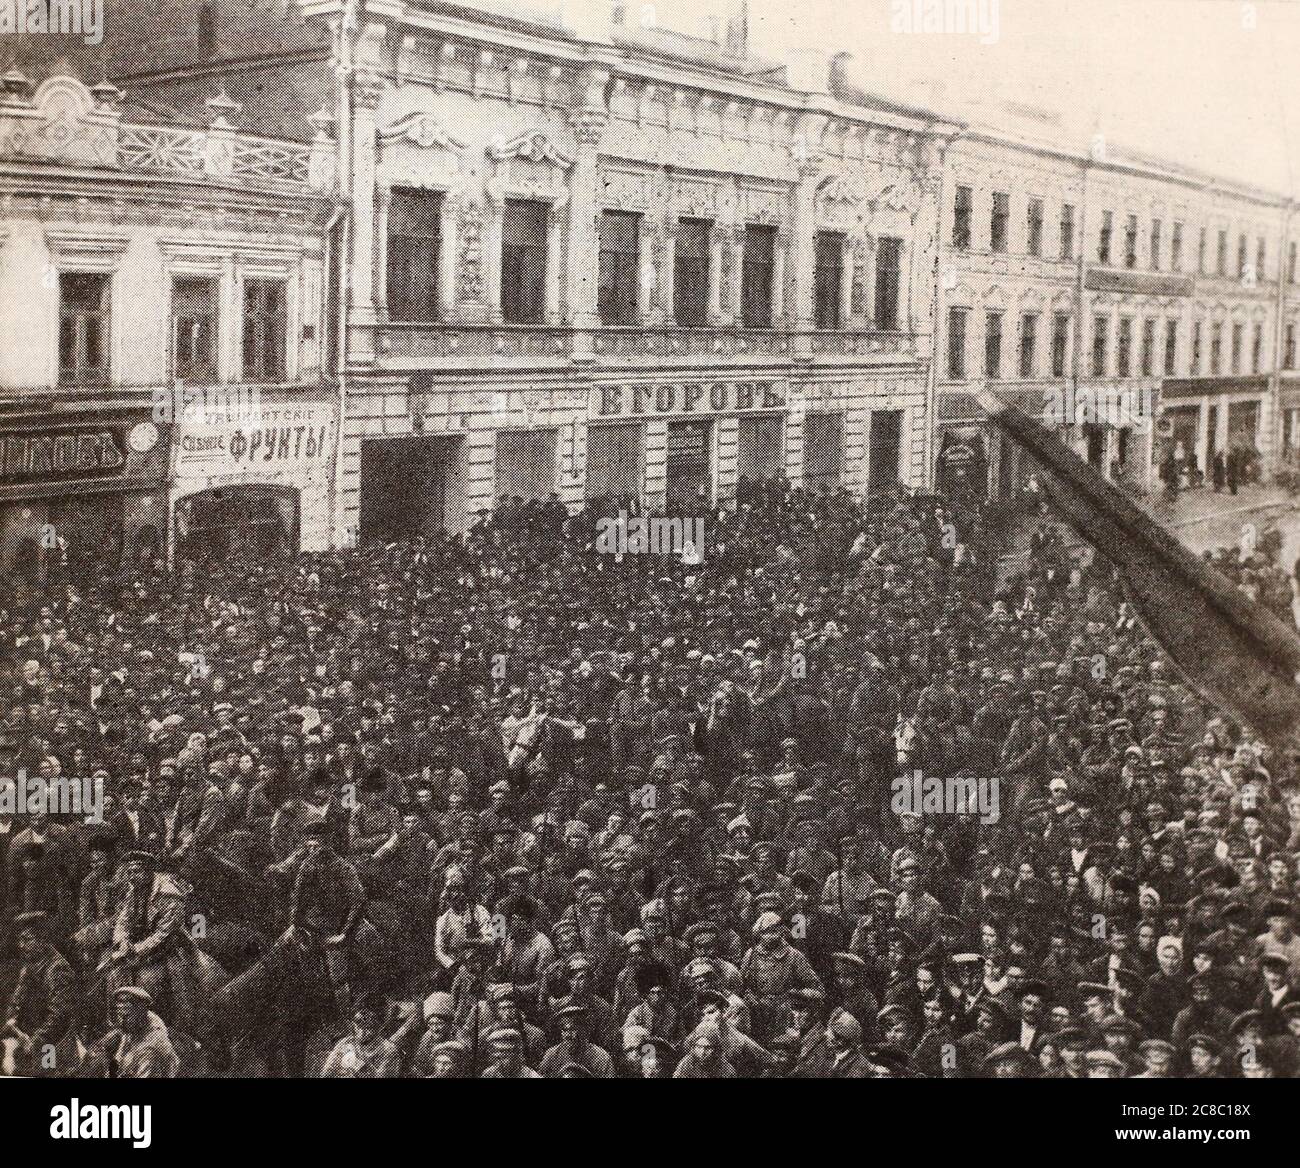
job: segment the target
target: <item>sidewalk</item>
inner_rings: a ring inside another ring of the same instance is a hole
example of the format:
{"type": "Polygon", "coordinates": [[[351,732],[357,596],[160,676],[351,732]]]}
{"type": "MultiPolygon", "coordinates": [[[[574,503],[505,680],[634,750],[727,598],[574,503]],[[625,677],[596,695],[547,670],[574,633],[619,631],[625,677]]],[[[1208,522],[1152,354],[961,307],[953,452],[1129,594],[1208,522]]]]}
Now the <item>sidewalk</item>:
{"type": "Polygon", "coordinates": [[[1260,532],[1271,526],[1279,527],[1285,538],[1300,516],[1300,504],[1284,489],[1270,485],[1244,485],[1235,496],[1226,490],[1215,492],[1211,487],[1183,492],[1171,502],[1160,496],[1154,496],[1144,504],[1146,510],[1158,521],[1172,531],[1195,552],[1238,544],[1243,524],[1254,523],[1260,532]]]}
{"type": "MultiPolygon", "coordinates": [[[[1239,544],[1243,525],[1248,522],[1255,524],[1258,536],[1275,527],[1282,536],[1280,562],[1289,569],[1300,556],[1300,502],[1283,489],[1269,485],[1244,485],[1235,496],[1226,490],[1216,493],[1211,487],[1182,492],[1171,502],[1161,495],[1134,499],[1152,518],[1175,534],[1195,554],[1239,544]]],[[[1026,515],[1014,522],[1004,534],[1004,551],[999,557],[1004,574],[1019,570],[1038,519],[1026,515]]]]}

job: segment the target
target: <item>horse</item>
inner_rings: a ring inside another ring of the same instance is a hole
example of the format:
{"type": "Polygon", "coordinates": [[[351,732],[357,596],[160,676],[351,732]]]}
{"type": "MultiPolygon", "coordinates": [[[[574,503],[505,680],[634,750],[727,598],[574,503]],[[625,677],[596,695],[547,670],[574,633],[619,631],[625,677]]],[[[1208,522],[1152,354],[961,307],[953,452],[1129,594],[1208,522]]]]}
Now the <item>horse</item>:
{"type": "Polygon", "coordinates": [[[895,763],[900,772],[912,769],[914,762],[922,752],[926,744],[925,736],[917,726],[913,717],[905,716],[900,712],[892,733],[895,749],[895,763]]]}

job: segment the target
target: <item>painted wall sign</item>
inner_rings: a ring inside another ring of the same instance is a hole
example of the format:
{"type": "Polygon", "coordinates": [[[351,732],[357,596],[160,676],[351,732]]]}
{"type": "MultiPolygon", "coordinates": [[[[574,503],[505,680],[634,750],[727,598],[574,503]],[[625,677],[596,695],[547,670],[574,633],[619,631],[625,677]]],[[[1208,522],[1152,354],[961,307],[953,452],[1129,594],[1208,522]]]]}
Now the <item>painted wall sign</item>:
{"type": "Polygon", "coordinates": [[[723,413],[783,409],[787,406],[787,388],[783,382],[715,382],[691,381],[600,386],[592,391],[591,416],[601,418],[653,415],[723,413]]]}

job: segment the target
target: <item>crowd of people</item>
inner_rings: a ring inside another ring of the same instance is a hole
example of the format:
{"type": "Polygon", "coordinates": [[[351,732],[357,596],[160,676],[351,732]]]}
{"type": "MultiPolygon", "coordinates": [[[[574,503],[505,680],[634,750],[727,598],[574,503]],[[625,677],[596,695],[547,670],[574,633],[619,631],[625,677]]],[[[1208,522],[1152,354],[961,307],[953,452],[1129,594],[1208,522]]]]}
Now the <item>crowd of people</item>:
{"type": "MultiPolygon", "coordinates": [[[[1295,570],[1289,572],[1280,561],[1281,538],[1276,529],[1271,529],[1259,538],[1258,547],[1248,543],[1215,549],[1204,554],[1205,560],[1234,583],[1243,594],[1253,601],[1264,606],[1289,625],[1300,625],[1300,577],[1295,570]]],[[[1293,568],[1300,569],[1299,563],[1293,568]]]]}
{"type": "Polygon", "coordinates": [[[265,560],[233,554],[211,564],[142,562],[0,583],[0,835],[4,1054],[11,1074],[134,1076],[237,1074],[345,1077],[1291,1077],[1300,1040],[1300,939],[1294,932],[1300,829],[1296,758],[1265,746],[1189,690],[1115,591],[1104,560],[1074,557],[1046,520],[1023,572],[1006,581],[980,515],[927,495],[807,495],[779,484],[749,487],[737,504],[710,511],[703,554],[601,554],[592,543],[594,513],[510,502],[458,537],[265,560]],[[899,806],[898,777],[966,778],[993,794],[993,815],[939,802],[899,806]],[[92,815],[26,805],[31,778],[91,793],[92,815]]]}

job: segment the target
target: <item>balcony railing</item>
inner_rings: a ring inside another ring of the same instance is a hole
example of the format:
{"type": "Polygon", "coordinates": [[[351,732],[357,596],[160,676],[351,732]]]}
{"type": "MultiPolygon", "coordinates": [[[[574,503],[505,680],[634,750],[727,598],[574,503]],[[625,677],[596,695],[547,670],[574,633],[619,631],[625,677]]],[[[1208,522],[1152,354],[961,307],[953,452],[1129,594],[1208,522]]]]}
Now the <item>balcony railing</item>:
{"type": "Polygon", "coordinates": [[[205,129],[182,125],[127,123],[117,104],[122,95],[106,81],[89,89],[74,77],[56,76],[36,87],[14,69],[0,79],[0,158],[18,161],[35,161],[115,167],[124,171],[226,179],[248,184],[332,191],[336,181],[336,145],[328,132],[332,120],[323,112],[310,119],[318,132],[313,142],[266,138],[242,132],[235,123],[243,108],[220,92],[207,101],[211,122],[205,129]]]}

